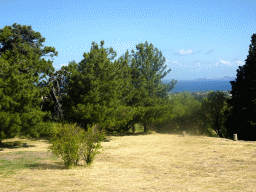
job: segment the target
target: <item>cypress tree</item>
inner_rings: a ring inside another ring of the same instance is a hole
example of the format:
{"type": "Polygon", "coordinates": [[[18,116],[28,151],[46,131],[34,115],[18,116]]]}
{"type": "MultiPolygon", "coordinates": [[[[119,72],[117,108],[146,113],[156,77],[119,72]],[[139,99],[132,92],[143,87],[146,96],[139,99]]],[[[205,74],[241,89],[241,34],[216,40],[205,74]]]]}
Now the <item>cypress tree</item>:
{"type": "Polygon", "coordinates": [[[256,126],[256,122],[255,118],[256,112],[256,34],[251,35],[251,43],[249,46],[249,54],[247,57],[245,65],[241,66],[237,70],[237,77],[235,81],[230,81],[232,88],[231,92],[232,98],[228,102],[230,108],[232,108],[230,112],[229,117],[226,123],[226,127],[230,132],[230,134],[238,134],[238,139],[245,140],[256,140],[255,132],[256,126]]]}

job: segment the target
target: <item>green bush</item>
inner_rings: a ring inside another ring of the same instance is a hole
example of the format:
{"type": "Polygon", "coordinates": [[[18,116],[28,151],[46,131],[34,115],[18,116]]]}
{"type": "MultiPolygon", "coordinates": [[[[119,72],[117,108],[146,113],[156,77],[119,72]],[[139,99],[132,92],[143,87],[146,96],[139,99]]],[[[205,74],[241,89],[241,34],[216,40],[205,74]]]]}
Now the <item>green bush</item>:
{"type": "Polygon", "coordinates": [[[55,130],[55,129],[57,125],[57,123],[55,122],[43,122],[39,124],[38,127],[40,130],[40,137],[45,136],[49,136],[52,131],[55,130]]]}
{"type": "Polygon", "coordinates": [[[105,131],[100,132],[97,125],[96,125],[92,127],[89,127],[87,132],[85,134],[85,142],[86,146],[84,146],[85,151],[82,152],[82,157],[84,161],[85,161],[88,166],[90,166],[92,162],[95,158],[96,154],[97,154],[101,153],[97,151],[99,149],[103,147],[100,144],[103,140],[105,137],[105,131]]]}
{"type": "Polygon", "coordinates": [[[50,142],[53,145],[49,147],[56,156],[61,156],[64,161],[65,167],[69,169],[73,166],[77,166],[78,163],[81,157],[86,161],[87,165],[90,166],[97,153],[98,155],[97,148],[101,148],[100,143],[105,137],[104,132],[100,134],[99,131],[95,131],[95,125],[93,129],[89,127],[88,131],[86,132],[81,128],[73,124],[58,124],[54,130],[50,133],[51,137],[50,142]],[[95,142],[98,145],[94,145],[95,142]]]}
{"type": "Polygon", "coordinates": [[[78,156],[80,148],[80,145],[82,141],[83,131],[82,129],[71,124],[66,124],[64,125],[58,124],[57,129],[53,130],[50,135],[51,135],[50,143],[53,145],[49,147],[56,156],[61,156],[64,161],[64,164],[66,168],[70,168],[73,164],[76,166],[79,160],[79,156],[78,156]]]}

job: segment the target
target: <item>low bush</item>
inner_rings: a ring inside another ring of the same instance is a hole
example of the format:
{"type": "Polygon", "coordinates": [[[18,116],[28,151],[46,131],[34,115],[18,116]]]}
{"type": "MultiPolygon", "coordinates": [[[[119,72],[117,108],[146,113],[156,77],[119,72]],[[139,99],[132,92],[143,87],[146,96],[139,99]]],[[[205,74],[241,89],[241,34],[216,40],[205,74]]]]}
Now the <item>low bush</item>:
{"type": "Polygon", "coordinates": [[[97,154],[101,153],[97,151],[99,149],[103,147],[100,144],[103,140],[105,137],[105,131],[101,131],[103,132],[101,134],[100,132],[97,125],[93,126],[95,127],[89,127],[87,132],[84,134],[86,135],[84,139],[85,139],[85,142],[86,146],[84,146],[85,151],[82,152],[82,157],[84,161],[85,161],[88,166],[90,166],[92,162],[95,158],[96,154],[97,154]]]}
{"type": "Polygon", "coordinates": [[[64,161],[65,167],[69,169],[73,166],[77,166],[78,163],[81,157],[85,160],[88,166],[90,166],[95,157],[96,154],[98,154],[97,149],[101,148],[100,143],[103,139],[105,137],[104,132],[100,133],[94,130],[97,128],[96,124],[93,128],[89,127],[87,133],[83,129],[73,124],[58,124],[56,129],[50,133],[51,137],[50,142],[53,145],[49,147],[56,156],[61,156],[64,161]],[[93,143],[97,143],[96,145],[93,143]]]}

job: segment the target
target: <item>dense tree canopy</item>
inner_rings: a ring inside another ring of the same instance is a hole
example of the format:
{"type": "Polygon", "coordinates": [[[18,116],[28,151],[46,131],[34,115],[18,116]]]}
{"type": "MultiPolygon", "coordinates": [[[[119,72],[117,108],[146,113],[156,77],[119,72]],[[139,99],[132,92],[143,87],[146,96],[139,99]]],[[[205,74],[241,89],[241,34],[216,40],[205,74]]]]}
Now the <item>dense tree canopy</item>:
{"type": "MultiPolygon", "coordinates": [[[[200,126],[204,127],[199,131],[204,132],[207,126],[211,126],[220,137],[230,136],[232,131],[237,131],[242,135],[243,131],[232,129],[232,121],[235,117],[237,122],[242,119],[250,126],[250,131],[254,124],[254,113],[249,113],[254,107],[255,94],[254,80],[255,48],[250,45],[250,50],[246,65],[239,68],[237,82],[232,85],[232,100],[228,100],[219,92],[210,93],[202,102],[196,100],[188,93],[182,93],[169,99],[168,92],[172,90],[178,82],[174,79],[166,85],[161,81],[172,69],[166,71],[165,58],[157,48],[147,42],[136,45],[136,52],[132,50],[130,55],[128,51],[115,61],[116,53],[112,48],[104,49],[104,41],[100,41],[100,47],[93,41],[90,52],[83,54],[84,58],[78,63],[71,61],[68,66],[63,66],[61,70],[71,72],[64,77],[62,72],[58,75],[64,78],[57,78],[60,85],[61,102],[63,113],[63,121],[71,123],[77,123],[86,130],[89,126],[97,123],[108,131],[127,131],[136,124],[142,124],[146,133],[150,125],[168,122],[178,123],[182,129],[188,129],[189,125],[196,125],[200,121],[200,126]],[[248,99],[252,102],[248,106],[240,101],[248,99]]],[[[50,83],[43,80],[47,74],[50,78],[54,73],[54,69],[50,60],[40,59],[48,53],[52,53],[51,57],[59,55],[52,46],[41,48],[44,41],[39,32],[34,32],[31,27],[14,24],[3,28],[0,32],[0,68],[0,109],[1,117],[0,140],[14,137],[18,133],[34,135],[38,135],[40,131],[39,123],[43,121],[48,121],[53,114],[54,98],[50,96],[54,82],[50,83]],[[40,108],[41,102],[40,98],[44,95],[48,96],[48,104],[44,103],[42,111],[40,108]],[[43,74],[40,79],[38,74],[43,74]]],[[[254,47],[256,36],[252,36],[252,43],[254,47]]]]}
{"type": "Polygon", "coordinates": [[[142,114],[141,121],[144,127],[144,132],[147,132],[148,128],[148,125],[156,120],[156,117],[160,121],[164,121],[164,114],[168,117],[168,111],[164,110],[164,106],[166,105],[168,100],[168,96],[167,91],[170,91],[174,86],[170,84],[165,85],[160,81],[172,70],[164,71],[168,65],[164,65],[166,60],[162,55],[161,50],[160,53],[156,47],[155,50],[152,44],[148,45],[147,40],[145,44],[140,44],[136,46],[137,52],[135,53],[132,49],[133,56],[135,59],[136,66],[140,69],[140,75],[143,81],[141,82],[138,90],[141,94],[141,99],[137,101],[137,105],[143,106],[145,109],[145,115],[142,114]],[[165,103],[161,102],[163,99],[165,103]]]}
{"type": "Polygon", "coordinates": [[[251,38],[251,43],[249,47],[249,54],[247,57],[246,62],[244,66],[239,66],[239,69],[237,69],[237,77],[235,81],[231,81],[232,88],[231,93],[233,98],[228,102],[230,107],[232,107],[232,115],[230,115],[228,121],[227,119],[226,125],[233,133],[237,133],[239,139],[248,140],[256,140],[254,132],[256,128],[256,122],[255,118],[256,112],[256,34],[253,34],[251,38]]]}
{"type": "Polygon", "coordinates": [[[64,118],[71,122],[77,122],[86,129],[88,125],[92,125],[94,123],[99,123],[102,127],[107,128],[113,127],[122,122],[129,120],[129,117],[118,117],[118,115],[122,114],[124,110],[127,110],[134,113],[130,107],[126,108],[123,101],[120,99],[124,93],[123,89],[127,89],[125,85],[127,79],[120,79],[124,75],[121,70],[125,70],[124,67],[121,69],[119,64],[110,62],[110,60],[114,57],[108,58],[109,54],[115,55],[114,50],[107,51],[109,50],[103,48],[104,44],[102,40],[100,49],[93,41],[91,51],[88,53],[84,53],[84,59],[78,64],[74,63],[74,62],[63,68],[71,72],[72,74],[69,78],[69,82],[65,88],[68,96],[63,98],[63,102],[64,118]]]}
{"type": "Polygon", "coordinates": [[[136,46],[137,52],[135,53],[132,49],[132,53],[130,56],[128,50],[123,56],[118,59],[118,61],[122,60],[126,61],[126,66],[129,66],[131,77],[131,85],[132,87],[129,91],[133,93],[133,97],[130,93],[129,102],[127,99],[126,103],[128,106],[141,107],[140,113],[135,114],[132,120],[127,123],[122,129],[128,130],[132,127],[134,131],[134,125],[137,123],[142,123],[144,126],[144,131],[147,132],[149,123],[156,122],[160,122],[169,117],[170,105],[168,111],[167,108],[168,96],[167,92],[174,88],[177,81],[173,81],[167,85],[163,85],[161,79],[165,77],[171,70],[171,69],[163,73],[167,66],[164,66],[165,60],[161,52],[158,52],[157,48],[154,49],[153,45],[146,42],[144,44],[140,44],[136,46]]]}
{"type": "Polygon", "coordinates": [[[39,32],[34,32],[30,26],[22,26],[15,23],[11,26],[6,26],[0,30],[0,46],[1,44],[0,53],[1,54],[0,61],[0,65],[1,69],[0,74],[0,100],[1,106],[0,117],[0,141],[7,138],[14,138],[19,133],[39,136],[37,123],[42,121],[43,117],[50,114],[44,113],[40,110],[40,98],[43,93],[48,91],[48,87],[40,91],[35,85],[39,80],[39,74],[43,72],[43,76],[50,75],[54,70],[51,60],[40,59],[40,57],[48,53],[52,52],[51,57],[58,54],[53,47],[45,47],[42,51],[41,47],[46,38],[42,38],[39,32]]]}
{"type": "Polygon", "coordinates": [[[202,134],[204,133],[204,130],[198,125],[201,125],[201,102],[197,101],[189,92],[182,92],[178,94],[171,96],[169,100],[170,100],[174,108],[170,108],[172,116],[169,120],[163,123],[159,124],[160,125],[158,128],[160,131],[166,124],[169,128],[169,132],[178,133],[182,131],[186,131],[196,133],[198,132],[202,134]]]}
{"type": "Polygon", "coordinates": [[[162,55],[158,58],[158,50],[154,50],[156,54],[153,56],[153,46],[145,44],[148,53],[143,54],[141,58],[137,57],[137,53],[131,56],[128,51],[121,57],[113,62],[111,62],[116,54],[111,47],[110,50],[103,48],[104,41],[101,41],[101,49],[93,41],[90,53],[84,53],[84,59],[77,64],[75,61],[70,62],[68,66],[64,66],[61,68],[72,73],[68,77],[68,81],[63,88],[67,96],[63,96],[62,105],[64,113],[64,119],[70,122],[77,122],[87,130],[87,125],[94,123],[98,123],[109,131],[113,130],[124,131],[129,129],[131,124],[133,128],[135,123],[142,122],[146,123],[156,121],[162,121],[168,118],[169,111],[167,104],[167,91],[175,86],[171,84],[165,86],[160,83],[160,79],[164,77],[159,71],[163,65],[162,55]],[[145,61],[141,62],[142,57],[149,57],[145,61]],[[153,108],[151,107],[153,102],[154,104],[153,108]],[[112,57],[107,57],[112,54],[112,57]]]}
{"type": "Polygon", "coordinates": [[[204,99],[202,103],[201,110],[203,118],[205,125],[209,125],[216,133],[218,136],[224,138],[229,136],[226,129],[224,125],[225,118],[224,113],[224,107],[226,107],[227,103],[227,102],[229,99],[226,95],[226,94],[219,91],[214,92],[212,91],[208,94],[207,99],[204,99]]]}

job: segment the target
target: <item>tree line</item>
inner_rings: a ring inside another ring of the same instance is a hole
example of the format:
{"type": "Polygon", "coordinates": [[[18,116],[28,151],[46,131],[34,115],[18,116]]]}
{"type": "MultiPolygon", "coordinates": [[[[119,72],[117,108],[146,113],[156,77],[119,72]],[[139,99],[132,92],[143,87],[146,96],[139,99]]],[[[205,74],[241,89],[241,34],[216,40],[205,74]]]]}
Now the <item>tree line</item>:
{"type": "Polygon", "coordinates": [[[161,80],[172,70],[169,68],[166,72],[165,58],[157,48],[147,42],[136,45],[136,53],[133,49],[130,55],[128,50],[120,57],[114,60],[116,53],[112,48],[104,49],[104,41],[100,41],[100,47],[94,41],[89,52],[83,54],[83,58],[78,64],[73,60],[66,66],[62,66],[61,70],[55,72],[51,60],[46,61],[42,56],[54,57],[59,55],[54,47],[45,47],[41,44],[46,41],[39,32],[33,31],[31,26],[15,24],[0,29],[0,65],[1,69],[0,74],[0,142],[5,139],[14,137],[18,134],[36,137],[43,135],[47,126],[46,122],[76,123],[86,131],[92,124],[98,124],[101,130],[124,132],[132,128],[134,133],[134,124],[140,124],[144,126],[144,132],[148,132],[150,126],[173,122],[185,123],[200,122],[200,133],[204,133],[210,127],[220,137],[230,138],[234,132],[238,133],[240,139],[255,139],[251,133],[255,128],[255,103],[253,102],[256,98],[254,81],[255,75],[255,53],[256,33],[252,37],[252,42],[246,64],[238,70],[236,81],[232,82],[232,98],[227,97],[219,91],[211,92],[202,102],[191,100],[189,108],[184,105],[184,101],[189,101],[190,97],[184,93],[182,97],[176,95],[173,99],[169,99],[168,93],[175,87],[177,80],[173,80],[167,84],[163,84],[161,80]],[[47,76],[52,77],[47,81],[40,81],[47,76]],[[46,96],[42,102],[41,95],[46,96]],[[186,113],[190,118],[184,119],[186,113]],[[197,108],[196,113],[192,108],[197,108]],[[44,75],[39,78],[39,74],[44,75]]]}

